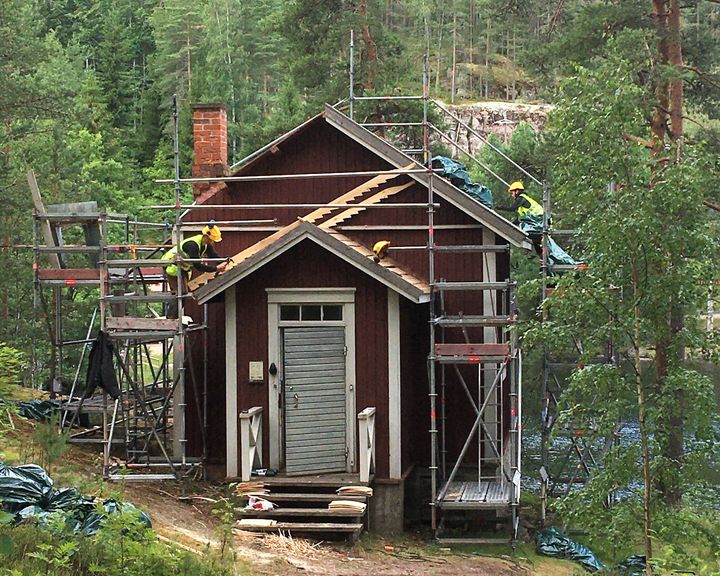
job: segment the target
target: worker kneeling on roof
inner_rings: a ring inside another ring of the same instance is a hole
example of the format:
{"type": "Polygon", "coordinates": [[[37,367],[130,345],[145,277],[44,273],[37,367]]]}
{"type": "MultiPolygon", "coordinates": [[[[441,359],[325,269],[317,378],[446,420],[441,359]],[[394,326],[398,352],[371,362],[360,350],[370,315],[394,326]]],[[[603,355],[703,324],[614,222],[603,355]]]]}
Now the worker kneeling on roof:
{"type": "MultiPolygon", "coordinates": [[[[181,241],[179,255],[184,260],[189,260],[188,262],[174,263],[165,268],[165,275],[169,286],[173,293],[177,294],[179,276],[182,277],[183,284],[182,293],[188,293],[188,281],[191,277],[193,269],[202,272],[215,272],[220,273],[224,272],[227,266],[226,262],[216,263],[212,261],[206,262],[202,259],[217,259],[221,258],[214,248],[215,244],[221,242],[222,238],[221,231],[213,222],[203,228],[202,233],[192,236],[181,241]]],[[[178,314],[177,300],[172,300],[169,305],[167,318],[177,318],[178,314]]],[[[174,260],[178,254],[178,247],[176,244],[163,255],[162,260],[174,260]]]]}
{"type": "Polygon", "coordinates": [[[508,192],[513,196],[513,203],[509,206],[497,206],[496,210],[515,213],[514,223],[519,225],[522,230],[527,233],[532,241],[537,254],[541,255],[542,249],[543,206],[525,193],[525,188],[522,181],[516,180],[509,185],[508,192]]]}

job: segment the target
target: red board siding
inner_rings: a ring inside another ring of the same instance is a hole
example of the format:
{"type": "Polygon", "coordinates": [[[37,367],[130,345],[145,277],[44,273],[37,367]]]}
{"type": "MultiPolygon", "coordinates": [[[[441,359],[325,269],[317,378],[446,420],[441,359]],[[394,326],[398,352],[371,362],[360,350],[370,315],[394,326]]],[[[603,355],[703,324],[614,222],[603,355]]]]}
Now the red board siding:
{"type": "MultiPolygon", "coordinates": [[[[267,301],[265,288],[316,287],[356,287],[357,407],[377,406],[378,477],[387,477],[388,442],[387,403],[387,288],[308,240],[273,261],[238,284],[238,386],[240,410],[259,405],[267,409],[267,385],[247,383],[249,360],[274,361],[267,358],[267,301]]],[[[427,368],[429,307],[416,305],[401,297],[402,467],[414,462],[425,463],[429,460],[429,413],[427,368]]],[[[279,145],[279,150],[251,164],[242,174],[277,174],[385,170],[393,167],[319,118],[291,139],[279,145]]],[[[356,177],[264,182],[231,182],[204,203],[217,204],[327,203],[373,176],[356,177]]],[[[341,224],[340,231],[369,247],[379,240],[390,240],[393,246],[424,246],[427,242],[427,231],[400,229],[404,226],[426,227],[427,211],[420,208],[388,209],[370,208],[341,224]],[[378,230],[346,229],[350,226],[382,227],[378,230]]],[[[225,460],[225,389],[224,307],[221,302],[209,304],[208,387],[208,449],[212,461],[225,460]]],[[[478,222],[442,199],[436,198],[440,205],[435,214],[435,244],[483,244],[483,229],[478,222]],[[450,231],[441,226],[461,226],[450,231]]],[[[453,374],[447,385],[448,449],[450,457],[459,450],[474,419],[474,413],[453,374]]],[[[436,278],[451,281],[481,281],[488,276],[480,253],[436,255],[436,278]]],[[[276,218],[279,227],[313,211],[309,208],[248,210],[228,209],[193,210],[187,220],[238,220],[276,218]]],[[[218,252],[232,256],[273,232],[254,230],[241,232],[224,232],[218,252]]],[[[483,313],[481,293],[447,293],[446,308],[469,315],[483,313]]],[[[425,250],[391,252],[391,257],[419,277],[428,279],[428,256],[425,250]]],[[[188,393],[188,432],[190,453],[199,454],[200,438],[192,396],[188,393]]],[[[427,190],[418,183],[384,202],[427,203],[427,190]]],[[[498,281],[509,279],[510,270],[509,253],[497,253],[495,270],[498,281]]],[[[477,369],[461,367],[471,390],[477,396],[477,369]]],[[[459,330],[447,330],[447,342],[464,342],[464,337],[459,330]]],[[[483,342],[482,329],[469,329],[470,342],[483,342]]],[[[401,176],[382,187],[393,186],[409,180],[401,176]]],[[[202,350],[198,345],[193,351],[199,367],[202,350]]],[[[268,447],[268,428],[265,422],[264,441],[268,447]]],[[[500,236],[494,237],[497,244],[508,243],[500,236]]],[[[199,310],[190,313],[199,319],[199,310]]]]}
{"type": "MultiPolygon", "coordinates": [[[[272,362],[280,362],[279,358],[268,358],[267,288],[355,287],[356,355],[356,407],[358,412],[369,406],[377,407],[377,475],[385,478],[388,474],[388,419],[387,288],[307,239],[275,259],[268,265],[247,277],[237,284],[238,329],[237,342],[238,377],[238,410],[244,410],[254,406],[262,406],[267,415],[268,405],[267,378],[263,384],[248,383],[249,361],[262,360],[266,367],[272,362]]],[[[265,417],[263,436],[265,446],[269,446],[269,423],[265,417]]],[[[268,452],[266,448],[263,463],[267,464],[268,452]]]]}

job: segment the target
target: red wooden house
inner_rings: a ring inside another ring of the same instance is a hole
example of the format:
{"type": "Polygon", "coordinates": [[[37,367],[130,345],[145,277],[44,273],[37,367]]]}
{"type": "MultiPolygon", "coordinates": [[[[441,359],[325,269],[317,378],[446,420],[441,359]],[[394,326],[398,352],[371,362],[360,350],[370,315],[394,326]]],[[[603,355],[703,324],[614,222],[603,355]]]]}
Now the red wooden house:
{"type": "MultiPolygon", "coordinates": [[[[193,295],[198,304],[208,304],[209,347],[207,351],[209,459],[223,464],[227,477],[235,478],[255,467],[274,468],[286,476],[360,472],[368,431],[359,426],[357,414],[374,408],[375,491],[386,527],[402,527],[402,488],[410,470],[435,470],[427,497],[438,509],[514,507],[519,493],[519,359],[506,330],[512,320],[509,246],[531,248],[528,238],[515,225],[424,168],[406,154],[330,107],[227,170],[223,105],[199,105],[194,108],[196,176],[276,176],[198,185],[195,208],[184,216],[185,227],[192,230],[192,222],[274,219],[274,226],[224,226],[219,252],[234,259],[223,275],[193,278],[193,295]],[[242,447],[240,413],[251,409],[263,414],[255,454],[242,447]],[[388,258],[376,262],[371,248],[380,239],[392,243],[388,258]],[[328,177],[288,178],[298,174],[336,174],[328,177]]],[[[199,435],[190,408],[187,427],[190,452],[198,450],[199,435]]]]}

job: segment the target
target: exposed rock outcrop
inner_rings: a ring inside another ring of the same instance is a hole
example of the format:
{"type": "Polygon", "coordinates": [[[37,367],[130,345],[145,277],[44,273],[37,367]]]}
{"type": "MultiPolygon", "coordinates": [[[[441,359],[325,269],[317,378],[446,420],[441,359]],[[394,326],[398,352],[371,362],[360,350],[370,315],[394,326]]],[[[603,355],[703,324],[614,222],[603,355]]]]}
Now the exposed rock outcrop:
{"type": "MultiPolygon", "coordinates": [[[[548,114],[554,107],[548,104],[531,104],[493,101],[456,105],[446,105],[449,110],[473,130],[486,139],[493,133],[506,143],[515,129],[522,122],[528,123],[536,131],[541,131],[546,127],[548,114]]],[[[451,121],[446,132],[451,139],[462,149],[471,153],[477,152],[484,145],[480,138],[456,122],[451,121]]]]}

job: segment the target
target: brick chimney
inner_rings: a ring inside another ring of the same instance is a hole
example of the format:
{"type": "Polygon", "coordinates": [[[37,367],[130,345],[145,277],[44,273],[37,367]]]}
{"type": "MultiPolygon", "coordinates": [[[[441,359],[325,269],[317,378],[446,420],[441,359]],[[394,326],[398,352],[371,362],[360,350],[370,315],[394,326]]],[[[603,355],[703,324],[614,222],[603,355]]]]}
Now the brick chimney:
{"type": "MultiPolygon", "coordinates": [[[[218,177],[226,175],[228,171],[227,160],[227,109],[225,104],[219,103],[192,104],[193,118],[194,152],[194,160],[192,171],[192,177],[218,177]]],[[[197,197],[215,184],[212,183],[193,183],[193,196],[197,197]]]]}

